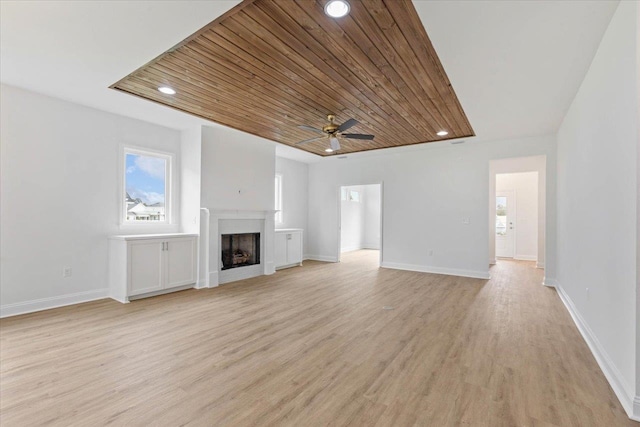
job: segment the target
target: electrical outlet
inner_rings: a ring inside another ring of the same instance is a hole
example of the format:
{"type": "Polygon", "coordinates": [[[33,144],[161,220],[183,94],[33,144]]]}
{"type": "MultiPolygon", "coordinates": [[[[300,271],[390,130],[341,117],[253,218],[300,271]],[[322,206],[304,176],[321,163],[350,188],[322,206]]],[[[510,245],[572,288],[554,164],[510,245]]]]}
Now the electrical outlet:
{"type": "Polygon", "coordinates": [[[62,271],[62,277],[64,278],[71,277],[72,275],[72,268],[70,267],[64,267],[62,271]]]}
{"type": "Polygon", "coordinates": [[[470,218],[468,217],[463,217],[462,219],[462,223],[465,225],[469,225],[470,223],[470,218]]]}

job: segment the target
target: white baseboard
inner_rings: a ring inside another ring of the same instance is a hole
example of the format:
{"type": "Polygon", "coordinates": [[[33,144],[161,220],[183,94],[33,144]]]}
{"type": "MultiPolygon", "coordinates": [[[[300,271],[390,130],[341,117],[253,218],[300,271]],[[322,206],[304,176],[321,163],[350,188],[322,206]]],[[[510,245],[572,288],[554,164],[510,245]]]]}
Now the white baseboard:
{"type": "Polygon", "coordinates": [[[490,279],[490,275],[488,271],[478,271],[459,269],[446,268],[430,266],[408,264],[391,262],[383,262],[380,267],[386,268],[410,271],[412,271],[457,276],[484,279],[490,279]]]}
{"type": "Polygon", "coordinates": [[[8,317],[61,307],[71,305],[107,298],[109,297],[109,288],[95,290],[75,293],[58,296],[39,299],[23,302],[4,305],[0,306],[0,318],[8,317]]]}
{"type": "Polygon", "coordinates": [[[557,285],[557,280],[553,278],[549,278],[545,276],[542,283],[544,286],[551,287],[556,287],[557,285]]]}
{"type": "Polygon", "coordinates": [[[359,245],[355,245],[357,246],[350,246],[342,248],[340,252],[343,253],[355,251],[363,249],[363,247],[359,245]]]}
{"type": "Polygon", "coordinates": [[[630,417],[632,420],[640,422],[640,396],[635,396],[633,403],[633,413],[630,417]]]}
{"type": "Polygon", "coordinates": [[[495,265],[497,262],[496,258],[493,258],[489,260],[489,264],[491,265],[495,265]]]}
{"type": "Polygon", "coordinates": [[[561,300],[567,309],[573,320],[596,360],[599,366],[630,419],[640,421],[640,401],[633,391],[633,388],[628,384],[607,353],[600,343],[596,336],[585,321],[579,311],[578,311],[570,298],[562,288],[560,284],[556,283],[556,288],[561,300]]]}
{"type": "Polygon", "coordinates": [[[379,244],[371,243],[363,243],[362,248],[362,249],[375,250],[380,250],[380,248],[379,244]]]}
{"type": "Polygon", "coordinates": [[[531,261],[537,261],[537,256],[533,255],[514,255],[514,259],[516,260],[531,261]]]}
{"type": "Polygon", "coordinates": [[[338,260],[336,257],[332,256],[315,255],[311,254],[307,254],[305,255],[304,256],[304,260],[309,260],[325,262],[338,262],[338,260]]]}
{"type": "Polygon", "coordinates": [[[544,262],[537,262],[536,264],[536,268],[540,269],[544,269],[545,267],[545,266],[544,262]]]}

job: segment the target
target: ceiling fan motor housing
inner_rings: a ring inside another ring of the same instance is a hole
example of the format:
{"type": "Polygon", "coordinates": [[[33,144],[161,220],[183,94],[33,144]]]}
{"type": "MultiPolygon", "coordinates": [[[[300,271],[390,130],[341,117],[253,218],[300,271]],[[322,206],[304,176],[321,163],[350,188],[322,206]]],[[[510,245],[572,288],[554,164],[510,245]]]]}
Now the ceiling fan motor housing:
{"type": "Polygon", "coordinates": [[[330,134],[334,133],[338,130],[339,126],[334,123],[335,118],[335,114],[328,114],[326,119],[330,122],[322,128],[323,132],[330,134]]]}
{"type": "Polygon", "coordinates": [[[331,134],[335,133],[338,129],[338,126],[332,123],[330,123],[330,124],[323,126],[322,130],[326,133],[331,134]]]}

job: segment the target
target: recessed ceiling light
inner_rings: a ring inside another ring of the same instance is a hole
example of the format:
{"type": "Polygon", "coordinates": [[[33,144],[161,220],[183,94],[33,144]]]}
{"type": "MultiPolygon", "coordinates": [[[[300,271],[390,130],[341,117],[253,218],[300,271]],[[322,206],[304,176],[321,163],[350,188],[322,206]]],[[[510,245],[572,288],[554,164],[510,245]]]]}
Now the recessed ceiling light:
{"type": "Polygon", "coordinates": [[[350,9],[349,3],[345,0],[331,0],[326,3],[324,8],[325,14],[331,17],[336,18],[344,17],[349,13],[350,9]]]}
{"type": "Polygon", "coordinates": [[[328,148],[324,150],[326,151],[324,152],[330,153],[334,151],[333,149],[329,148],[328,148]]]}
{"type": "Polygon", "coordinates": [[[437,132],[437,135],[440,136],[444,136],[448,135],[448,132],[444,130],[437,132]]]}
{"type": "Polygon", "coordinates": [[[172,95],[176,94],[176,91],[173,89],[169,87],[165,86],[162,86],[158,88],[159,91],[165,94],[172,95]]]}

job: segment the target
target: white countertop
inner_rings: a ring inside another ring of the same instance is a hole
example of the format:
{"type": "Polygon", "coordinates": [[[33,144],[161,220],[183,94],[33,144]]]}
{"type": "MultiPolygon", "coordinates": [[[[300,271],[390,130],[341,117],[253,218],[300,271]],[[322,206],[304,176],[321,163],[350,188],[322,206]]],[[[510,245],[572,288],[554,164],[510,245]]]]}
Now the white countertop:
{"type": "Polygon", "coordinates": [[[161,234],[149,234],[127,235],[119,235],[109,236],[109,239],[120,240],[128,240],[151,239],[158,239],[178,237],[198,237],[198,234],[180,233],[165,233],[161,234]]]}

